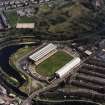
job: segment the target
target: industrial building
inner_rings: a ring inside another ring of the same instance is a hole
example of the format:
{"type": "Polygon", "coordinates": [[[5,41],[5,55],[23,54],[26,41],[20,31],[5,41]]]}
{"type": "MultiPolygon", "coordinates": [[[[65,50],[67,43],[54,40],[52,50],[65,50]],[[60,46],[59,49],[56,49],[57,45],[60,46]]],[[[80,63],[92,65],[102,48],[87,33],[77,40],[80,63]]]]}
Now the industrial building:
{"type": "Polygon", "coordinates": [[[34,61],[35,64],[37,65],[45,60],[49,57],[53,55],[53,54],[57,52],[57,46],[55,46],[55,45],[51,43],[47,45],[33,54],[29,56],[29,60],[30,58],[33,62],[34,61]]]}
{"type": "Polygon", "coordinates": [[[79,57],[77,57],[75,58],[62,67],[62,68],[55,72],[55,74],[58,78],[62,78],[69,73],[73,71],[72,70],[80,64],[81,60],[79,57]]]}

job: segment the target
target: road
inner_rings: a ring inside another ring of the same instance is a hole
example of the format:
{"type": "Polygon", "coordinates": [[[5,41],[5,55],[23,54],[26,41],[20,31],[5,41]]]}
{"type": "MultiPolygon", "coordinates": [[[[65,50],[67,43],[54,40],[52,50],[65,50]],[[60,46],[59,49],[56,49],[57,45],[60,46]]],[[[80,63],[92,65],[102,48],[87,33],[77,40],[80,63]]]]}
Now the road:
{"type": "Polygon", "coordinates": [[[54,88],[55,87],[57,87],[59,83],[63,82],[61,81],[63,80],[59,79],[57,80],[51,84],[46,87],[43,88],[38,90],[38,91],[33,92],[22,104],[23,105],[31,105],[31,100],[35,97],[39,95],[39,94],[54,88]]]}

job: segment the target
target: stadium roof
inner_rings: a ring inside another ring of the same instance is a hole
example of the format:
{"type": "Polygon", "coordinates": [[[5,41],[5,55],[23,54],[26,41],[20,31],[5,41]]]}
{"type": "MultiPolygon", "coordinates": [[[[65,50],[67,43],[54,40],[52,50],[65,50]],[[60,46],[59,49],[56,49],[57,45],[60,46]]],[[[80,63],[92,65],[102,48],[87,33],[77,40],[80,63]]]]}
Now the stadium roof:
{"type": "Polygon", "coordinates": [[[51,43],[41,49],[30,56],[28,57],[32,60],[35,61],[35,62],[39,60],[45,56],[49,53],[57,48],[58,47],[51,43]]]}
{"type": "Polygon", "coordinates": [[[79,63],[80,65],[80,61],[81,61],[79,57],[77,57],[75,58],[62,67],[62,68],[55,72],[56,75],[60,78],[64,77],[66,74],[72,72],[73,68],[75,68],[79,63]]]}

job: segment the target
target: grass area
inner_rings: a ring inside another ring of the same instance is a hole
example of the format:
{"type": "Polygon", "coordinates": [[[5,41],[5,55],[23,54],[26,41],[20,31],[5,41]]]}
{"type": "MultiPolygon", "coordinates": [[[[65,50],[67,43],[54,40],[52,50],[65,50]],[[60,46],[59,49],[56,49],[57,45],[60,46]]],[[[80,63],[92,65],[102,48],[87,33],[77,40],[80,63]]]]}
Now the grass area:
{"type": "Polygon", "coordinates": [[[27,80],[20,88],[19,86],[19,90],[29,95],[30,91],[29,93],[30,89],[29,89],[32,84],[32,81],[30,77],[28,76],[27,75],[27,80]]]}
{"type": "MultiPolygon", "coordinates": [[[[58,6],[57,4],[57,7],[54,5],[49,6],[48,4],[44,4],[40,5],[38,12],[34,15],[37,17],[40,17],[38,18],[37,18],[36,23],[38,24],[38,28],[36,24],[37,30],[44,32],[49,31],[47,32],[56,33],[70,33],[69,36],[67,34],[67,37],[71,36],[72,36],[76,33],[80,33],[80,34],[85,32],[94,31],[92,30],[97,28],[95,27],[98,27],[97,23],[95,18],[96,16],[91,9],[88,8],[82,4],[78,2],[72,3],[73,2],[69,3],[63,3],[66,5],[62,5],[60,2],[58,6]],[[41,26],[40,21],[43,23],[47,22],[46,23],[46,24],[41,26]],[[47,26],[45,29],[45,25],[47,24],[47,26]],[[90,19],[94,18],[93,19],[93,20],[90,19]],[[85,21],[86,20],[88,21],[85,21]]],[[[99,20],[101,19],[96,19],[99,20]]]]}
{"type": "Polygon", "coordinates": [[[78,17],[78,18],[82,16],[87,14],[89,11],[89,9],[84,7],[84,6],[77,2],[75,4],[71,6],[72,5],[69,5],[61,9],[63,13],[68,12],[68,16],[72,18],[74,18],[78,17]]]}
{"type": "Polygon", "coordinates": [[[28,17],[22,16],[24,17],[19,17],[18,22],[19,23],[33,23],[34,22],[34,18],[32,17],[28,17]]]}
{"type": "Polygon", "coordinates": [[[18,17],[16,11],[12,11],[10,12],[6,12],[6,14],[9,24],[13,27],[15,27],[18,20],[18,17]]]}
{"type": "MultiPolygon", "coordinates": [[[[19,91],[20,90],[25,93],[29,95],[30,93],[42,87],[40,84],[36,83],[35,82],[32,78],[27,75],[24,74],[20,72],[20,75],[27,81],[19,87],[19,91]]],[[[32,52],[32,47],[30,46],[27,46],[23,47],[19,49],[13,54],[11,56],[9,59],[10,61],[10,65],[16,70],[17,70],[16,65],[17,60],[19,59],[30,52],[31,50],[32,52]]],[[[15,79],[11,77],[8,81],[10,83],[14,85],[18,86],[18,81],[15,79]]]]}
{"type": "Polygon", "coordinates": [[[51,8],[47,5],[49,4],[42,4],[44,5],[40,5],[38,13],[47,13],[51,12],[51,8]]]}
{"type": "Polygon", "coordinates": [[[11,54],[10,60],[11,60],[15,62],[22,57],[31,51],[32,51],[32,47],[28,46],[25,46],[25,47],[18,49],[17,52],[12,55],[11,54]]]}
{"type": "Polygon", "coordinates": [[[19,86],[19,90],[20,90],[25,93],[29,95],[30,94],[35,91],[43,87],[42,86],[40,83],[36,82],[37,81],[33,79],[29,76],[27,76],[27,82],[25,82],[20,88],[19,86]]]}
{"type": "Polygon", "coordinates": [[[16,87],[20,86],[19,85],[19,84],[18,80],[13,77],[10,76],[2,70],[1,66],[0,68],[0,73],[2,73],[2,77],[10,84],[16,87]]]}
{"type": "Polygon", "coordinates": [[[34,22],[34,18],[32,17],[25,17],[27,16],[19,17],[16,12],[16,11],[9,11],[11,12],[6,12],[7,19],[9,23],[12,27],[15,27],[17,23],[33,23],[34,22]]]}
{"type": "Polygon", "coordinates": [[[69,22],[62,22],[64,23],[60,23],[55,25],[50,25],[49,29],[47,30],[50,32],[57,33],[55,32],[59,33],[57,32],[63,32],[68,31],[68,28],[70,31],[70,27],[68,26],[70,26],[69,22]]]}
{"type": "Polygon", "coordinates": [[[73,59],[73,57],[66,53],[62,51],[59,51],[52,56],[47,59],[37,66],[37,68],[36,68],[38,73],[45,76],[50,76],[59,69],[71,60],[73,59]]]}
{"type": "Polygon", "coordinates": [[[20,83],[19,82],[18,80],[12,77],[7,77],[7,79],[5,80],[9,81],[7,82],[13,85],[14,86],[18,87],[20,83]]]}
{"type": "MultiPolygon", "coordinates": [[[[9,63],[11,66],[12,67],[16,70],[18,71],[16,67],[16,63],[18,59],[19,59],[30,52],[31,50],[32,52],[32,47],[28,46],[25,46],[25,47],[18,49],[16,53],[12,54],[9,59],[9,63]]],[[[22,73],[20,73],[21,76],[25,79],[26,79],[26,76],[22,73]]]]}

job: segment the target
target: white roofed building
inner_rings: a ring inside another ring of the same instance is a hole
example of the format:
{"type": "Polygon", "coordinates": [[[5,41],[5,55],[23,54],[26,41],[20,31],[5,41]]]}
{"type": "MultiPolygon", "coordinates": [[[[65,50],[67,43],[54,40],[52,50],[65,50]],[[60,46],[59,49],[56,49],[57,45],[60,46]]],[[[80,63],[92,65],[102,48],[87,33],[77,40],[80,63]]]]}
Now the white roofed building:
{"type": "Polygon", "coordinates": [[[75,58],[62,67],[62,68],[55,72],[56,76],[60,78],[62,78],[68,74],[68,73],[72,72],[72,70],[80,64],[81,60],[79,57],[77,57],[75,58]]]}
{"type": "Polygon", "coordinates": [[[57,46],[55,46],[55,45],[51,43],[47,45],[33,54],[29,56],[29,60],[30,59],[35,62],[36,66],[37,65],[45,60],[49,57],[53,55],[53,54],[57,52],[57,46]]]}
{"type": "Polygon", "coordinates": [[[92,52],[88,50],[87,51],[86,49],[85,54],[90,55],[92,54],[92,52]]]}

